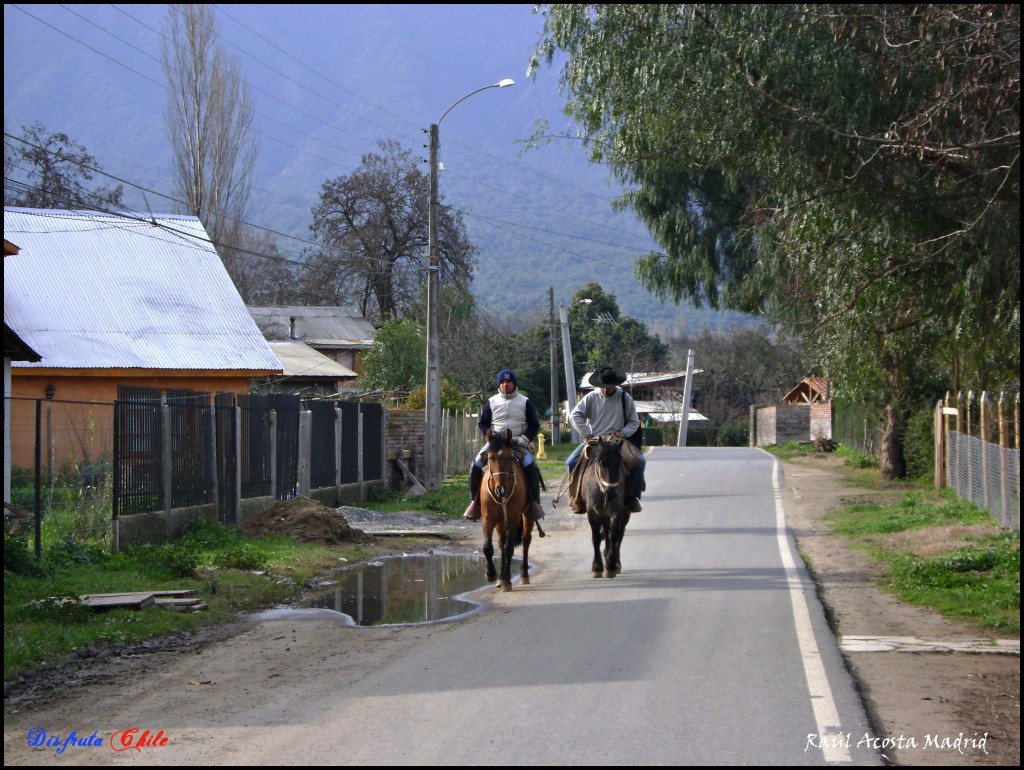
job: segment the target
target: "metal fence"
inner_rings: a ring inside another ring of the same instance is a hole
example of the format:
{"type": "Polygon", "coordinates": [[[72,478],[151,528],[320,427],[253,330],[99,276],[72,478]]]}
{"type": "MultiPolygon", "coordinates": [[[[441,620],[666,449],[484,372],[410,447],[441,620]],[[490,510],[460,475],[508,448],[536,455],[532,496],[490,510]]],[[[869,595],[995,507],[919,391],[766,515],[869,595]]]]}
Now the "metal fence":
{"type": "Polygon", "coordinates": [[[946,438],[946,484],[961,498],[989,512],[1005,527],[1019,528],[1019,469],[1020,453],[1018,449],[1009,449],[957,431],[948,431],[946,438]]]}
{"type": "Polygon", "coordinates": [[[833,401],[833,412],[832,438],[839,444],[877,458],[881,455],[882,440],[885,424],[877,409],[870,409],[862,405],[833,401]]]}
{"type": "Polygon", "coordinates": [[[9,419],[9,445],[5,460],[5,493],[13,511],[4,510],[8,535],[24,529],[34,530],[37,550],[44,518],[49,536],[55,543],[70,540],[101,540],[109,535],[113,485],[112,469],[114,410],[113,404],[51,399],[23,399],[5,398],[5,411],[9,419]]]}
{"type": "Polygon", "coordinates": [[[51,399],[10,399],[4,404],[9,418],[10,443],[5,464],[9,509],[4,515],[9,534],[34,530],[35,551],[40,554],[44,531],[47,543],[69,540],[111,545],[112,520],[134,515],[215,505],[219,520],[230,525],[238,522],[238,501],[256,498],[287,499],[300,494],[299,459],[308,459],[305,487],[314,489],[383,480],[386,413],[381,404],[326,401],[303,402],[288,393],[259,396],[208,393],[173,389],[164,394],[155,388],[121,386],[115,404],[51,399]],[[306,446],[299,448],[301,412],[306,446]]]}

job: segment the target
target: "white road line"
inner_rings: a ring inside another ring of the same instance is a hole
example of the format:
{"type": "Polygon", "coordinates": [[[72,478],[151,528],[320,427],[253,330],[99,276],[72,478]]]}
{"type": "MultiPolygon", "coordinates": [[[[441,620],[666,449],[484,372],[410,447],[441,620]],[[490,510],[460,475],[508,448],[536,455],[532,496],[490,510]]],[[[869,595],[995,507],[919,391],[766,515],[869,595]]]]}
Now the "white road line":
{"type": "Polygon", "coordinates": [[[781,465],[775,459],[772,478],[775,501],[777,542],[785,571],[794,615],[794,623],[802,658],[804,670],[825,761],[829,763],[851,762],[851,757],[847,748],[834,699],[815,638],[801,578],[791,554],[783,506],[780,476],[781,465]]]}

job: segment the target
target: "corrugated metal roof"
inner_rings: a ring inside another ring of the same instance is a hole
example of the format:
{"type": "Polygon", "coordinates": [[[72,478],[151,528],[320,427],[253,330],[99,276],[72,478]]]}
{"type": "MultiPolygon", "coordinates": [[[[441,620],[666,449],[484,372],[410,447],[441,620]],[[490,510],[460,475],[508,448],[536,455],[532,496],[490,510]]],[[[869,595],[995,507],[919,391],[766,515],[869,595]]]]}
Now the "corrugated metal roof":
{"type": "MultiPolygon", "coordinates": [[[[636,387],[681,379],[685,380],[686,369],[673,371],[661,372],[627,373],[624,385],[628,387],[636,387]]],[[[589,370],[581,378],[577,390],[592,390],[594,386],[590,385],[589,378],[595,373],[589,370]]],[[[701,374],[703,370],[694,369],[693,375],[701,374]]]]}
{"type": "Polygon", "coordinates": [[[132,217],[83,211],[36,210],[4,207],[5,237],[20,246],[20,254],[4,260],[4,321],[44,357],[38,364],[18,363],[16,367],[216,370],[279,373],[282,367],[247,310],[198,218],[187,216],[132,217]]]}
{"type": "Polygon", "coordinates": [[[249,311],[268,340],[274,341],[297,340],[318,348],[336,348],[359,349],[368,348],[372,345],[375,334],[374,326],[357,312],[348,308],[324,306],[318,307],[292,306],[249,306],[249,311]],[[294,318],[294,331],[291,327],[294,318]]]}
{"type": "Polygon", "coordinates": [[[296,341],[270,342],[270,345],[283,367],[283,376],[295,378],[302,377],[310,377],[322,379],[349,379],[357,377],[357,373],[318,352],[304,343],[296,341]]]}

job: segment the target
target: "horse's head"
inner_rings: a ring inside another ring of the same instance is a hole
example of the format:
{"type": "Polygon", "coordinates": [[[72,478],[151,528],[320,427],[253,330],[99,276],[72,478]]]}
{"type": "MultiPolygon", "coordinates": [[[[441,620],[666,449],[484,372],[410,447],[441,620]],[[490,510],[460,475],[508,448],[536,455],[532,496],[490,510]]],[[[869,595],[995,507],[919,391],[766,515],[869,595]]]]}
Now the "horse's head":
{"type": "Polygon", "coordinates": [[[585,455],[588,463],[585,478],[590,477],[600,490],[600,496],[609,500],[621,497],[620,488],[625,477],[622,461],[622,439],[610,435],[605,435],[589,437],[586,441],[585,455]]]}
{"type": "Polygon", "coordinates": [[[511,430],[506,430],[504,434],[489,430],[487,434],[488,447],[487,452],[487,468],[490,476],[488,484],[495,497],[506,500],[514,492],[516,483],[516,458],[514,450],[515,446],[511,430]]]}
{"type": "Polygon", "coordinates": [[[622,471],[622,439],[611,436],[601,436],[598,440],[598,450],[597,455],[598,461],[602,468],[605,479],[611,484],[618,484],[622,471]]]}

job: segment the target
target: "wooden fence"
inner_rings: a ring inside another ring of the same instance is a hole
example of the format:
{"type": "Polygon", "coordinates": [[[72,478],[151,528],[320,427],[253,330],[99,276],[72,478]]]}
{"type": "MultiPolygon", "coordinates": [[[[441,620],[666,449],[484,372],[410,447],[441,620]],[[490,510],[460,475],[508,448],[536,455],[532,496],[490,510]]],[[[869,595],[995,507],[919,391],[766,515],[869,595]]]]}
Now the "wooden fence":
{"type": "Polygon", "coordinates": [[[1020,490],[1020,396],[1009,397],[1002,393],[994,403],[985,391],[977,397],[970,391],[966,396],[959,392],[955,398],[950,394],[938,402],[935,411],[935,487],[950,487],[962,498],[990,511],[1004,526],[1019,528],[1020,490]]]}

